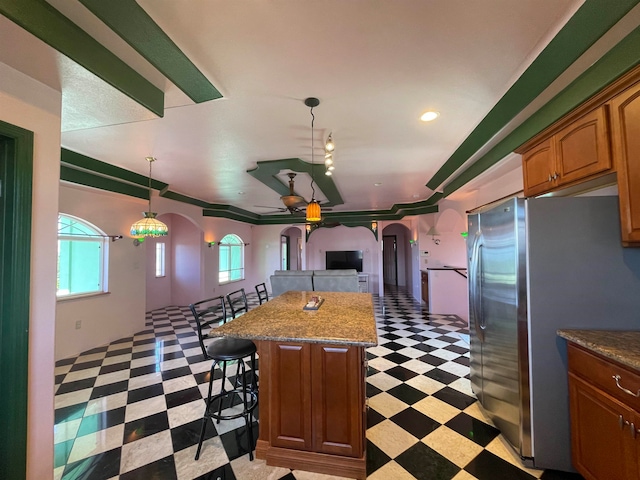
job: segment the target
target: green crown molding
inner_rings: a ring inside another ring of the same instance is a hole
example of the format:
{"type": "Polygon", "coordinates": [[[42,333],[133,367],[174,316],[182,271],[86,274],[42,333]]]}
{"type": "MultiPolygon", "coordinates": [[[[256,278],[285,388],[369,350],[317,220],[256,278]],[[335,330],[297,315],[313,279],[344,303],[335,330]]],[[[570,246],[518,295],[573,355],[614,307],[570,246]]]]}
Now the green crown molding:
{"type": "Polygon", "coordinates": [[[133,0],[106,1],[102,0],[79,0],[86,7],[164,75],[190,98],[195,102],[199,103],[221,98],[221,94],[142,8],[133,0]]]}
{"type": "Polygon", "coordinates": [[[0,13],[58,51],[77,63],[152,112],[160,117],[164,116],[164,93],[139,74],[48,3],[44,0],[0,0],[0,13]]]}
{"type": "Polygon", "coordinates": [[[30,292],[32,200],[33,152],[34,133],[0,121],[0,178],[2,182],[2,199],[0,203],[0,224],[2,235],[0,246],[0,382],[4,391],[0,397],[0,460],[4,478],[19,479],[26,478],[27,450],[27,429],[30,312],[30,292]]]}
{"type": "Polygon", "coordinates": [[[571,65],[581,55],[637,4],[640,0],[587,0],[505,94],[444,164],[425,185],[434,191],[449,178],[471,157],[571,65]]]}
{"type": "Polygon", "coordinates": [[[331,176],[325,175],[325,168],[324,164],[313,164],[305,162],[298,158],[289,158],[276,160],[258,161],[256,168],[247,170],[248,173],[279,194],[280,196],[289,195],[289,187],[281,182],[277,176],[282,170],[289,170],[299,173],[306,173],[313,177],[314,182],[326,197],[328,201],[322,204],[322,206],[333,206],[345,204],[331,176]]]}
{"type": "MultiPolygon", "coordinates": [[[[149,200],[149,178],[114,165],[62,148],[61,153],[61,180],[143,199],[149,200]]],[[[168,184],[152,179],[151,188],[159,191],[161,197],[203,208],[203,216],[224,218],[257,225],[305,224],[306,220],[304,214],[260,215],[231,205],[211,203],[171,191],[168,184]]],[[[323,220],[350,226],[367,226],[371,221],[390,220],[399,220],[406,216],[434,213],[438,211],[438,206],[424,201],[416,203],[397,204],[388,210],[372,210],[341,212],[323,212],[323,220]]],[[[285,186],[275,176],[282,168],[305,173],[311,165],[299,159],[285,159],[258,163],[267,164],[263,172],[271,170],[272,174],[267,176],[268,182],[273,182],[274,191],[285,186]]],[[[327,191],[332,192],[332,201],[344,203],[332,180],[327,184],[325,180],[322,184],[327,191]]],[[[287,186],[286,191],[282,191],[282,196],[290,193],[287,186]]],[[[313,165],[321,169],[321,165],[313,165]]],[[[322,206],[330,206],[329,202],[322,206]]]]}
{"type": "Polygon", "coordinates": [[[562,91],[532,115],[482,157],[445,186],[443,194],[437,194],[428,200],[434,203],[444,196],[448,196],[501,160],[518,147],[570,112],[613,82],[640,63],[640,27],[637,27],[621,41],[562,91]]]}
{"type": "MultiPolygon", "coordinates": [[[[138,174],[130,171],[90,157],[62,148],[61,151],[61,164],[76,167],[98,174],[113,178],[117,180],[142,186],[149,188],[149,176],[138,174]]],[[[151,187],[157,190],[163,190],[167,188],[168,184],[156,180],[152,180],[151,187]]],[[[147,193],[146,198],[149,198],[147,193]]]]}

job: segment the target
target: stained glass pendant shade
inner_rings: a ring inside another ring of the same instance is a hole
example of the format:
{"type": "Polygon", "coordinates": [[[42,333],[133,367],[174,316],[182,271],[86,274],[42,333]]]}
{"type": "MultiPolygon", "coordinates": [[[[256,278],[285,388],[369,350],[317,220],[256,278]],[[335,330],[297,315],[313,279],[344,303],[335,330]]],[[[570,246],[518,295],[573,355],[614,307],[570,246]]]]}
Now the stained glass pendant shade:
{"type": "Polygon", "coordinates": [[[166,236],[168,233],[168,228],[166,224],[155,218],[157,214],[151,211],[151,176],[152,162],[156,160],[154,157],[146,157],[146,159],[149,163],[149,208],[147,212],[143,212],[143,218],[134,223],[131,227],[130,232],[131,236],[135,238],[152,237],[166,236]]]}

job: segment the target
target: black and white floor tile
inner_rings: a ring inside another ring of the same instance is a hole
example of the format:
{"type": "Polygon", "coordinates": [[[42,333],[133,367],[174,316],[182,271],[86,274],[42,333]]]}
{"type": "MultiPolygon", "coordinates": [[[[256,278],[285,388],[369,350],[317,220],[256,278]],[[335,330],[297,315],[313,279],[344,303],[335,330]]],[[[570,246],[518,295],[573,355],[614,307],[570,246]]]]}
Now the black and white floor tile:
{"type": "MultiPolygon", "coordinates": [[[[329,476],[266,466],[262,460],[249,461],[247,436],[243,418],[209,425],[200,460],[194,461],[208,383],[210,363],[203,361],[190,312],[186,307],[172,307],[147,313],[147,330],[56,363],[55,430],[55,480],[157,479],[162,480],[243,480],[247,479],[304,480],[337,478],[329,476]]],[[[578,475],[524,468],[498,432],[483,414],[470,388],[468,336],[465,323],[456,316],[429,314],[403,291],[389,289],[383,298],[375,297],[379,345],[367,350],[368,365],[367,394],[369,398],[367,438],[367,479],[473,480],[580,479],[578,475]]],[[[259,427],[259,411],[255,411],[254,437],[259,427]]],[[[217,371],[213,388],[219,388],[222,375],[217,371]]],[[[257,298],[250,297],[251,306],[257,306],[257,298]]]]}

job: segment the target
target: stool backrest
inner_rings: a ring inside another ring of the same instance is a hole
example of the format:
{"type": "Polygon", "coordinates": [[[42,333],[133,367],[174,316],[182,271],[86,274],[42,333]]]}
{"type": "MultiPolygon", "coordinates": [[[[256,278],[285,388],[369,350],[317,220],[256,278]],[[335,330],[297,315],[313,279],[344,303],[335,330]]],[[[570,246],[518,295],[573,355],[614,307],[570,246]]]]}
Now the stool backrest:
{"type": "Polygon", "coordinates": [[[198,338],[204,357],[208,358],[204,341],[207,337],[208,333],[211,329],[216,328],[226,322],[227,314],[225,302],[223,296],[219,296],[200,301],[189,305],[189,307],[196,321],[197,327],[198,338]]]}
{"type": "Polygon", "coordinates": [[[255,286],[255,289],[257,293],[260,305],[265,301],[269,300],[268,294],[265,283],[262,283],[255,286]]]}
{"type": "Polygon", "coordinates": [[[236,318],[240,313],[248,312],[248,305],[244,288],[239,289],[226,295],[227,301],[229,305],[231,316],[232,318],[236,318]]]}

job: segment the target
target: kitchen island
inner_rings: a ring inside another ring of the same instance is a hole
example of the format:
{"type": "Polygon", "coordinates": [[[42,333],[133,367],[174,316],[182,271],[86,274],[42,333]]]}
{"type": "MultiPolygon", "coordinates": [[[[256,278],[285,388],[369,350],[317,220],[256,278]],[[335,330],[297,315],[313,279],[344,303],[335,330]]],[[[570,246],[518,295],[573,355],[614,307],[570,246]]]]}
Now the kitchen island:
{"type": "Polygon", "coordinates": [[[361,293],[289,291],[212,331],[211,336],[229,336],[254,340],[258,344],[259,372],[260,432],[256,447],[256,457],[271,465],[361,479],[366,478],[365,348],[377,345],[377,335],[371,294],[361,293]],[[312,295],[325,299],[317,310],[303,310],[312,295]]]}

